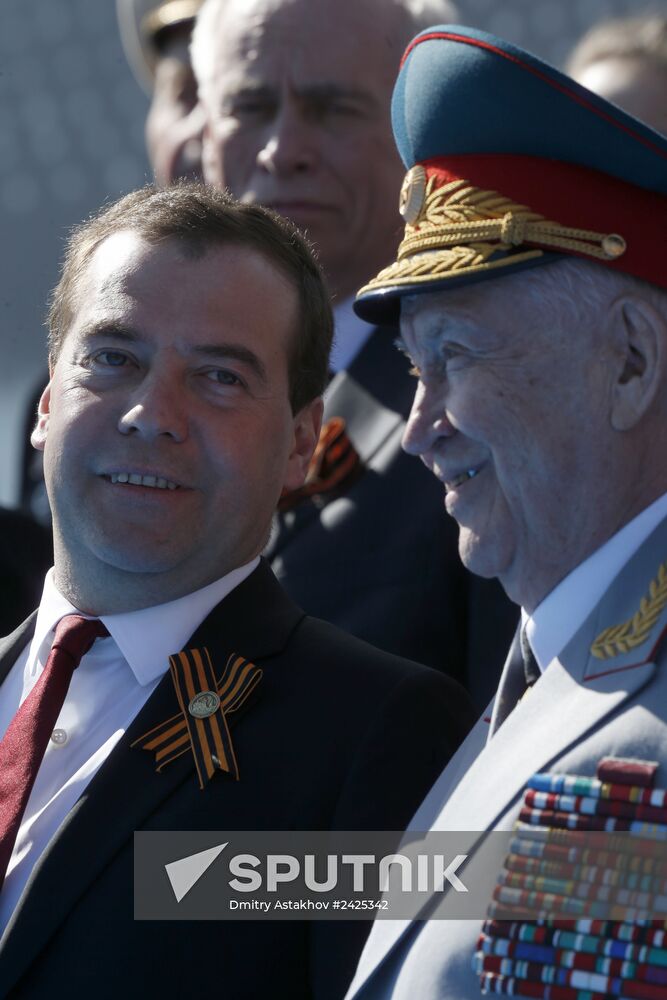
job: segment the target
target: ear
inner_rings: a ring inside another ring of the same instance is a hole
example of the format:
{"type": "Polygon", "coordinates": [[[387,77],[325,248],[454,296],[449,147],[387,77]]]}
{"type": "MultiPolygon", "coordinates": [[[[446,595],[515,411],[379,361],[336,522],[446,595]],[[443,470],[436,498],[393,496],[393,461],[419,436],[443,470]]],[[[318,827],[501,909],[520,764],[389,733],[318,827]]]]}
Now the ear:
{"type": "Polygon", "coordinates": [[[283,487],[284,491],[291,491],[303,486],[310,461],[318,441],[322,424],[323,402],[321,397],[317,397],[301,409],[293,418],[293,445],[289,458],[283,487]]]}
{"type": "Polygon", "coordinates": [[[667,322],[649,302],[633,296],[623,298],[615,304],[612,317],[615,341],[619,348],[621,361],[613,389],[611,417],[612,426],[617,430],[629,430],[638,424],[653,404],[657,396],[663,394],[667,370],[667,322]]]}
{"type": "Polygon", "coordinates": [[[47,436],[50,413],[50,400],[51,382],[49,381],[40,398],[38,405],[36,424],[32,432],[30,440],[33,447],[39,451],[43,451],[45,447],[47,436]]]}

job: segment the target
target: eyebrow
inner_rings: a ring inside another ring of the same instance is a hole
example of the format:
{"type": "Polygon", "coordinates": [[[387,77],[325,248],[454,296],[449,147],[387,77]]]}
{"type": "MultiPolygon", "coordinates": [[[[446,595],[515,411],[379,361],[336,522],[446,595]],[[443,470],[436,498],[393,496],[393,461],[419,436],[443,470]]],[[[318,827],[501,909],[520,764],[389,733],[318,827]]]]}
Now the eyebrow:
{"type": "MultiPolygon", "coordinates": [[[[236,360],[249,367],[259,380],[264,384],[268,384],[268,375],[265,365],[255,352],[242,344],[232,342],[226,343],[217,343],[192,344],[191,351],[196,354],[210,358],[225,360],[236,360]]],[[[101,322],[82,330],[82,337],[88,340],[98,340],[109,338],[129,344],[136,344],[149,342],[145,338],[131,328],[112,322],[101,322]]]]}
{"type": "MultiPolygon", "coordinates": [[[[312,100],[318,102],[332,102],[339,99],[355,101],[370,108],[377,108],[378,103],[372,95],[360,88],[349,87],[334,83],[320,83],[308,84],[302,87],[295,87],[291,88],[301,100],[312,100]]],[[[250,82],[227,94],[228,100],[232,102],[245,97],[261,98],[267,100],[276,100],[279,93],[279,88],[265,84],[254,84],[250,82]]]]}

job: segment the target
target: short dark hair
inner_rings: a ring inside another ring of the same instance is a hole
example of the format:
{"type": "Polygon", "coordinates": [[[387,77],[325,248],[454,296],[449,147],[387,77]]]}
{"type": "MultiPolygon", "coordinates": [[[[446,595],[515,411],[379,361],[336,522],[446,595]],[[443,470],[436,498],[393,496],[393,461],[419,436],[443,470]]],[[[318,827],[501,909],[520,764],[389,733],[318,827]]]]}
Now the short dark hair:
{"type": "Polygon", "coordinates": [[[590,65],[609,58],[629,58],[647,60],[667,70],[667,16],[657,13],[648,12],[642,15],[607,20],[597,23],[583,36],[569,56],[565,71],[574,77],[590,65]]]}
{"type": "Polygon", "coordinates": [[[94,252],[106,238],[122,230],[132,230],[152,245],[171,240],[179,241],[188,255],[204,255],[210,246],[233,245],[247,248],[261,255],[283,275],[296,292],[298,301],[298,323],[288,352],[288,368],[290,403],[294,413],[321,394],[326,384],[329,354],[333,335],[333,319],[329,295],[310,246],[294,225],[276,213],[256,205],[240,203],[226,192],[191,181],[183,181],[163,190],[150,184],[106,206],[70,233],[60,280],[52,294],[48,318],[49,363],[55,364],[73,317],[75,295],[82,275],[94,252]]]}

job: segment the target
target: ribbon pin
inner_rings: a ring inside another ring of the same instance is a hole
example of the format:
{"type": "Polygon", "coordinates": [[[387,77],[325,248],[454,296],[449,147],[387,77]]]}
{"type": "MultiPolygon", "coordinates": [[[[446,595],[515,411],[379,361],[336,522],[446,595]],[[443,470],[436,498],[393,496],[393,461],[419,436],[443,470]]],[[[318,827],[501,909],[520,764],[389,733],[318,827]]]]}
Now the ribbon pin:
{"type": "Polygon", "coordinates": [[[249,697],[261,679],[263,670],[244,658],[233,653],[229,658],[222,676],[216,680],[208,649],[187,649],[169,657],[171,675],[177,700],[181,711],[136,740],[132,745],[155,753],[158,774],[168,764],[190,750],[193,755],[201,790],[217,770],[227,772],[239,781],[239,773],[229,730],[228,717],[239,709],[249,697]]]}

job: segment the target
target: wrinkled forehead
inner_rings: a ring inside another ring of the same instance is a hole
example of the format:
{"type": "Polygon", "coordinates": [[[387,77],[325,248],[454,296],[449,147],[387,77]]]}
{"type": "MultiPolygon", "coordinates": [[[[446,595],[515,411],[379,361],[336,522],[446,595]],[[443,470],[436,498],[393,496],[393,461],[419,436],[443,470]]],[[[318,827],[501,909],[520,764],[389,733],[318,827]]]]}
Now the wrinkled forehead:
{"type": "Polygon", "coordinates": [[[406,341],[417,337],[425,343],[447,336],[468,334],[478,339],[503,341],[536,340],[544,336],[547,343],[557,329],[559,341],[564,339],[563,326],[581,340],[578,327],[586,322],[584,316],[579,324],[577,301],[583,266],[565,261],[559,261],[535,270],[511,274],[450,289],[442,289],[403,295],[400,299],[400,325],[402,338],[406,341]]]}
{"type": "Polygon", "coordinates": [[[232,0],[220,6],[214,43],[218,75],[256,78],[268,83],[289,72],[297,81],[300,75],[309,78],[339,80],[365,78],[369,84],[378,81],[391,88],[397,74],[401,55],[411,33],[404,15],[391,0],[247,0],[232,0]]]}

